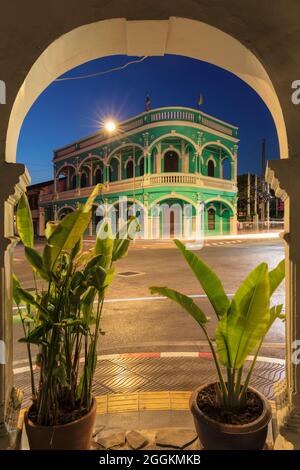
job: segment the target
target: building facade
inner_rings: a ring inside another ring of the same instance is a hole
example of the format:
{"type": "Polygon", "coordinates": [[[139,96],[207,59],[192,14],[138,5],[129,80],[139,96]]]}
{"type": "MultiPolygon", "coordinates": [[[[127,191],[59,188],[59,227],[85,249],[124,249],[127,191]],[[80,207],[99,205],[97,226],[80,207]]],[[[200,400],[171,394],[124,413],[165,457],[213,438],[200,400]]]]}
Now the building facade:
{"type": "Polygon", "coordinates": [[[206,235],[232,234],[236,232],[237,180],[237,152],[238,146],[237,127],[227,123],[194,109],[181,107],[166,107],[144,112],[121,123],[115,132],[110,134],[105,130],[54,151],[54,192],[40,195],[39,204],[41,233],[48,220],[59,220],[86,200],[95,184],[104,183],[103,191],[96,201],[91,224],[86,235],[94,236],[101,217],[115,211],[117,223],[133,212],[139,217],[141,228],[140,236],[146,238],[179,238],[190,239],[197,238],[199,230],[203,229],[206,235]],[[127,204],[125,212],[122,208],[123,200],[127,204]],[[201,211],[201,226],[197,223],[201,211]]]}

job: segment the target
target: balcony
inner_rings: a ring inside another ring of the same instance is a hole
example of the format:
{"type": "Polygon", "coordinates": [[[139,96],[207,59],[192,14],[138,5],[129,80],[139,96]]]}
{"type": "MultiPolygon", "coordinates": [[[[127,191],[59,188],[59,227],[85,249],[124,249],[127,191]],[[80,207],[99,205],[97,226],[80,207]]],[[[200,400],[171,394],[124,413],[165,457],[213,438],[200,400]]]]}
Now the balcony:
{"type": "MultiPolygon", "coordinates": [[[[237,188],[235,181],[212,177],[205,176],[201,174],[181,173],[158,173],[127,179],[121,180],[104,184],[103,194],[111,194],[121,192],[132,191],[133,189],[138,190],[143,188],[147,188],[163,186],[183,186],[188,185],[197,188],[236,192],[237,188]]],[[[94,186],[63,191],[56,193],[40,195],[40,203],[47,203],[59,200],[68,200],[76,198],[87,197],[90,195],[91,191],[94,186]]]]}

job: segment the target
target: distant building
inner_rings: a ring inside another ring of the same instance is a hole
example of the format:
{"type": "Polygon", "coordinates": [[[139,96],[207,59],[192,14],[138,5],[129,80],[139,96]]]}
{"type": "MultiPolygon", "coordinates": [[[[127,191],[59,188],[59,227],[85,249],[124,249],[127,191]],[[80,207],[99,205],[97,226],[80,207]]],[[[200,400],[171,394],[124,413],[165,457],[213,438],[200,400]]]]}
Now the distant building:
{"type": "Polygon", "coordinates": [[[284,204],[282,200],[276,197],[274,191],[267,185],[262,177],[254,174],[246,173],[237,177],[238,191],[237,209],[238,221],[255,221],[256,218],[259,221],[278,220],[282,220],[284,215],[284,204]]]}
{"type": "Polygon", "coordinates": [[[55,183],[52,193],[41,192],[39,202],[41,229],[50,220],[59,220],[68,213],[74,211],[78,204],[85,202],[94,185],[98,183],[104,183],[103,194],[96,199],[91,224],[86,234],[92,236],[101,217],[97,212],[97,206],[104,202],[111,206],[118,214],[120,198],[126,197],[130,204],[138,208],[140,223],[142,227],[141,236],[145,238],[189,238],[197,236],[196,229],[196,214],[200,205],[204,208],[204,232],[210,235],[231,234],[236,232],[237,222],[236,214],[238,129],[233,125],[194,109],[182,107],[166,107],[147,111],[122,122],[118,127],[118,131],[110,135],[102,131],[54,151],[54,165],[55,183]],[[192,209],[188,220],[181,215],[177,218],[171,208],[175,204],[181,209],[183,215],[186,204],[192,209]],[[164,209],[156,213],[156,209],[164,205],[164,209]],[[165,226],[169,226],[169,233],[165,232],[165,226]]]}
{"type": "MultiPolygon", "coordinates": [[[[54,189],[54,180],[47,181],[31,185],[27,187],[27,197],[28,199],[32,217],[34,230],[34,236],[44,235],[44,220],[40,220],[40,216],[39,203],[40,197],[49,194],[53,195],[54,189]],[[42,226],[40,225],[42,222],[42,226]]],[[[65,181],[60,180],[59,184],[61,189],[63,186],[65,181]]]]}

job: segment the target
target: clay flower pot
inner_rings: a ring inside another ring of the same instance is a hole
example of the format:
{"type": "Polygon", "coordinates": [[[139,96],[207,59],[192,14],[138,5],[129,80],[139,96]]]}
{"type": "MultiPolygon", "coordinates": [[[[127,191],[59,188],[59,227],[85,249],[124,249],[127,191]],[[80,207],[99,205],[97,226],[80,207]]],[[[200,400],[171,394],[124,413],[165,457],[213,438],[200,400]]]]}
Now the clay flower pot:
{"type": "Polygon", "coordinates": [[[94,398],[93,403],[89,412],[77,420],[63,425],[47,426],[35,425],[28,417],[28,413],[26,412],[24,419],[26,431],[28,438],[30,450],[90,450],[92,442],[92,438],[96,415],[97,404],[94,398]]]}
{"type": "Polygon", "coordinates": [[[246,424],[227,424],[219,422],[209,417],[201,411],[197,403],[198,393],[210,385],[209,383],[196,389],[192,394],[190,400],[190,406],[194,419],[196,430],[200,441],[204,449],[209,450],[259,450],[263,449],[267,437],[268,425],[272,416],[271,408],[267,399],[259,392],[251,387],[248,387],[250,391],[256,394],[262,402],[263,408],[261,415],[256,419],[246,424]]]}

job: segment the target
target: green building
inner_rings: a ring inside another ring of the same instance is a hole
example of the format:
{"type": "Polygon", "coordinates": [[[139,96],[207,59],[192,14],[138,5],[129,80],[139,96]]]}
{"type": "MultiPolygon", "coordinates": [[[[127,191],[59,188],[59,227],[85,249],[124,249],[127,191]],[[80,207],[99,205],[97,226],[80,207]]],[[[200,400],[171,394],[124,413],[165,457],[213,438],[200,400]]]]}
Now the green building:
{"type": "Polygon", "coordinates": [[[104,183],[103,192],[94,208],[92,222],[86,235],[93,236],[102,217],[114,213],[115,227],[132,212],[138,215],[142,228],[140,236],[146,238],[176,238],[192,239],[197,238],[202,229],[206,235],[232,234],[236,232],[237,179],[237,152],[238,146],[237,127],[194,109],[182,107],[164,107],[145,112],[120,123],[115,131],[102,130],[93,135],[65,146],[54,152],[54,189],[41,194],[39,202],[40,220],[40,234],[42,236],[46,221],[60,219],[76,208],[77,204],[86,200],[93,186],[98,183],[104,183]]]}

